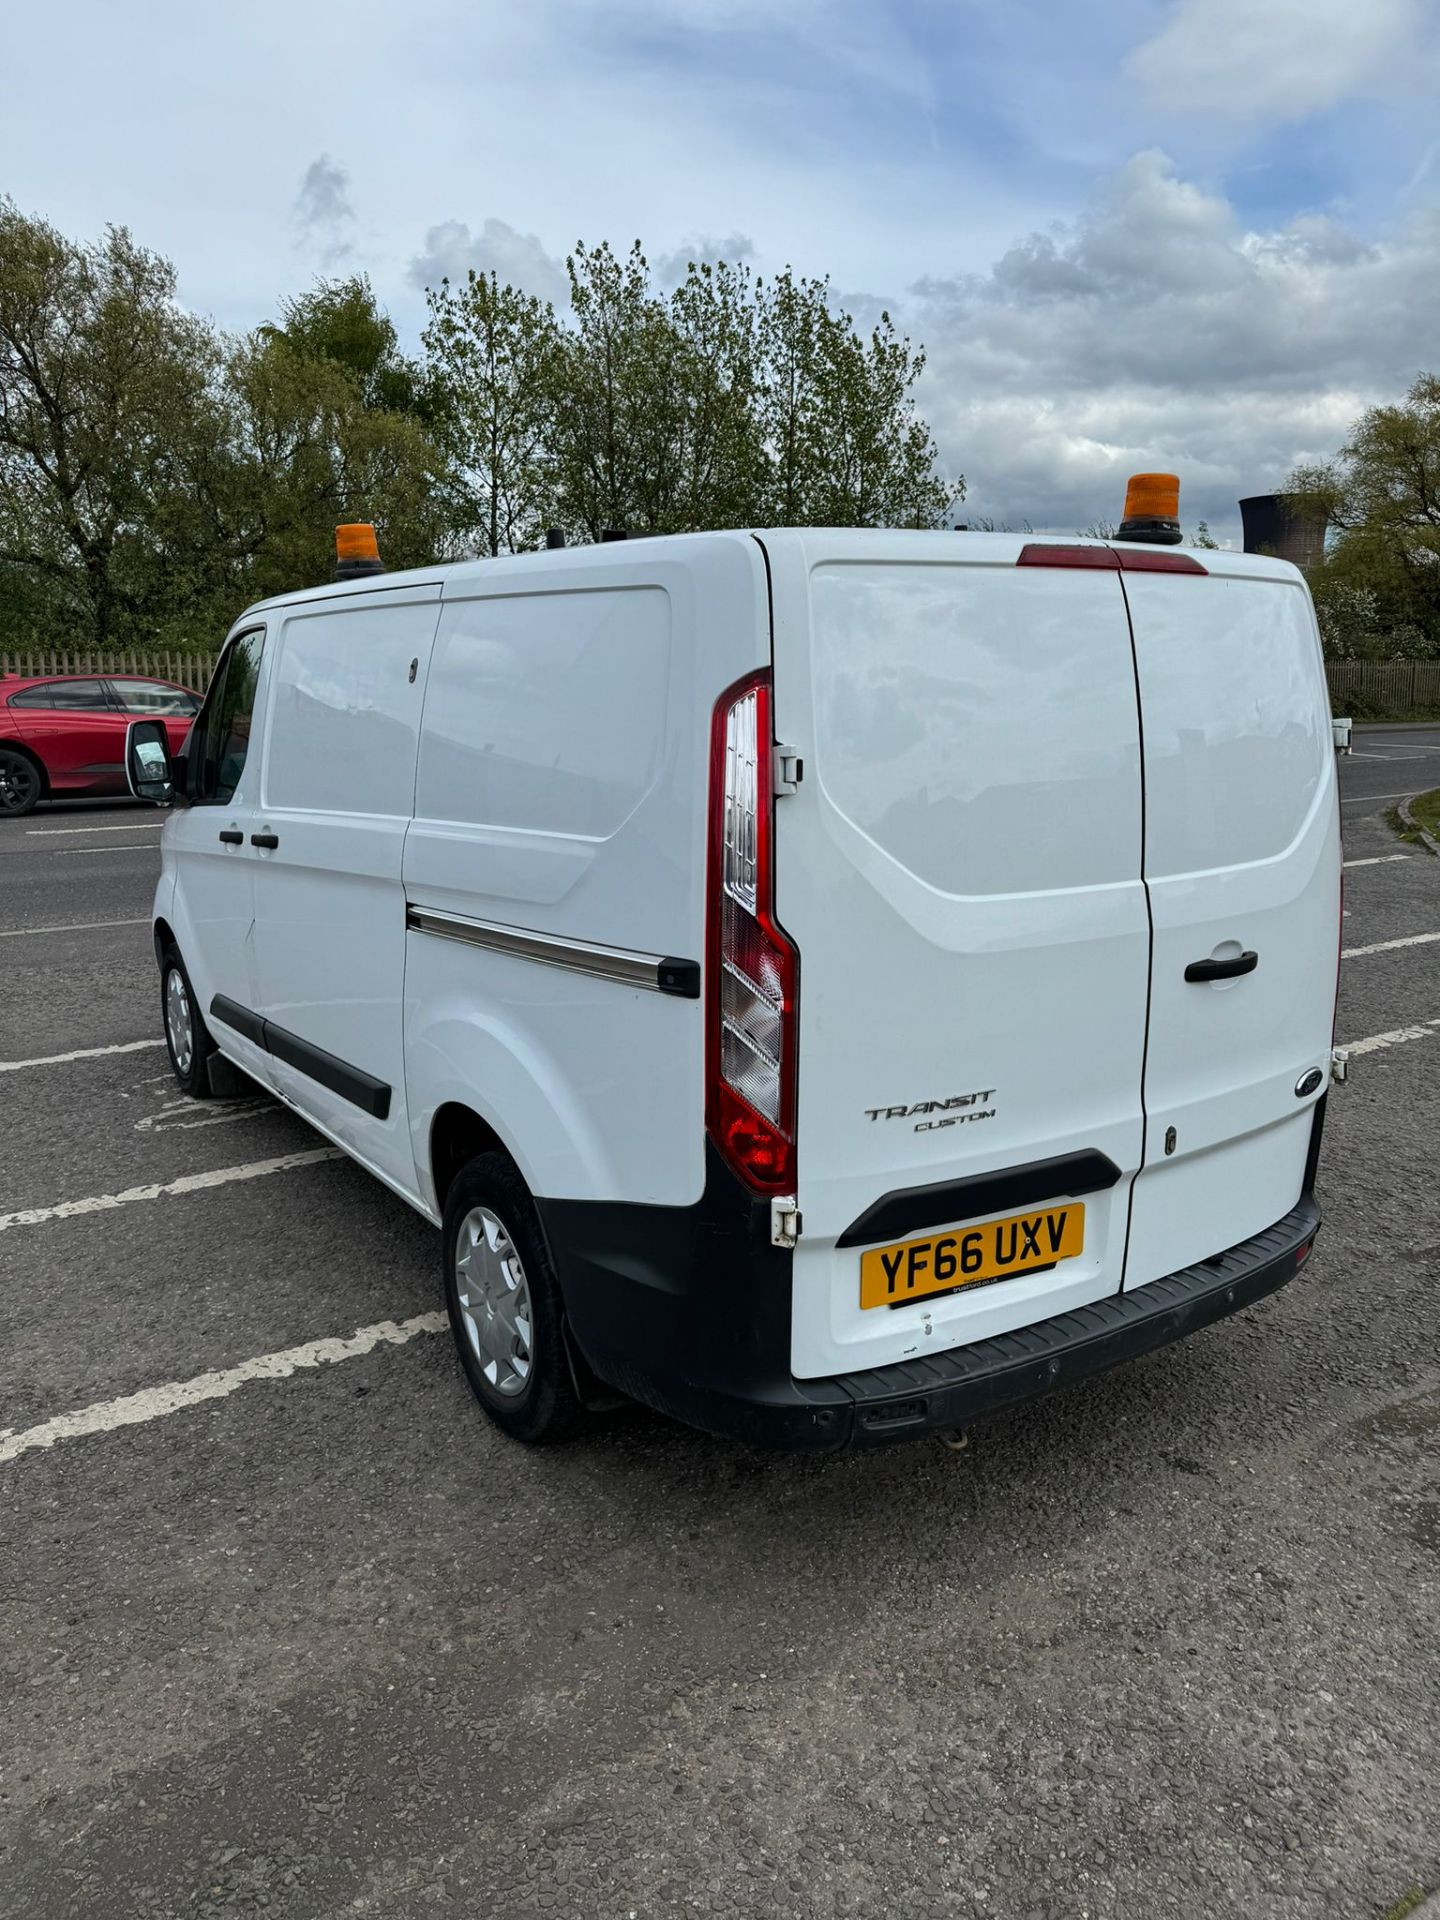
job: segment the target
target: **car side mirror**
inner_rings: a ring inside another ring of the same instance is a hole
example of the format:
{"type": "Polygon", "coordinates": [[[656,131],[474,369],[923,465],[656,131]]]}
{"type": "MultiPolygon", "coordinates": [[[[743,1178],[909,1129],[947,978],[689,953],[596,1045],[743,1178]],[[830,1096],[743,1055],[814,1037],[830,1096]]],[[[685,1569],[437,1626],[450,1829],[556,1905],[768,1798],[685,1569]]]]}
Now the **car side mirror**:
{"type": "Polygon", "coordinates": [[[163,805],[170,802],[175,792],[175,776],[169,752],[168,736],[163,722],[137,719],[127,727],[125,760],[127,783],[134,798],[163,805]]]}

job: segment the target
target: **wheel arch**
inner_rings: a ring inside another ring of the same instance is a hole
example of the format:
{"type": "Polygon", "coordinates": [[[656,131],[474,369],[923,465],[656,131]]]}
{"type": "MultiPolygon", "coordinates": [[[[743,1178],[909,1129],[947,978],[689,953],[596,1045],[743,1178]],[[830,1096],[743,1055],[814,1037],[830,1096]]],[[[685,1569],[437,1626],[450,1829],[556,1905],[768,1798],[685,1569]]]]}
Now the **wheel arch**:
{"type": "Polygon", "coordinates": [[[503,1154],[523,1180],[513,1154],[498,1132],[473,1108],[458,1100],[447,1100],[437,1107],[430,1124],[428,1164],[437,1210],[443,1214],[450,1186],[465,1164],[480,1154],[493,1151],[503,1154]]]}
{"type": "Polygon", "coordinates": [[[0,750],[14,752],[32,764],[38,773],[41,785],[40,798],[45,799],[50,797],[50,784],[47,770],[41,756],[22,739],[14,736],[4,735],[0,737],[0,750]]]}
{"type": "Polygon", "coordinates": [[[157,917],[153,926],[153,937],[157,966],[163,967],[165,953],[168,948],[173,947],[179,952],[179,944],[169,923],[162,917],[157,917]]]}

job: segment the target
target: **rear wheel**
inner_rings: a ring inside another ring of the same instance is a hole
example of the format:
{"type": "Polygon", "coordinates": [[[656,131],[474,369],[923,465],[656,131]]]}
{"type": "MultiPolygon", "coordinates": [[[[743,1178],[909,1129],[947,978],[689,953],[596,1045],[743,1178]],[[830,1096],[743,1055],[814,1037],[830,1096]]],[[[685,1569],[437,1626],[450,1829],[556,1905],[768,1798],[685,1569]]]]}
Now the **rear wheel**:
{"type": "Polygon", "coordinates": [[[494,1423],[514,1438],[534,1445],[568,1439],[583,1423],[584,1413],[576,1393],[565,1348],[560,1290],[531,1196],[513,1165],[503,1154],[491,1152],[473,1158],[456,1176],[447,1195],[444,1222],[444,1295],[459,1355],[470,1389],[494,1423]]]}
{"type": "Polygon", "coordinates": [[[193,1097],[206,1097],[210,1092],[208,1063],[216,1048],[194,998],[193,989],[178,950],[172,945],[165,950],[161,970],[161,1000],[166,1044],[172,1068],[183,1091],[193,1097]]]}
{"type": "Polygon", "coordinates": [[[42,796],[44,788],[43,776],[39,767],[27,754],[8,747],[0,747],[0,814],[16,817],[29,814],[42,796]]]}

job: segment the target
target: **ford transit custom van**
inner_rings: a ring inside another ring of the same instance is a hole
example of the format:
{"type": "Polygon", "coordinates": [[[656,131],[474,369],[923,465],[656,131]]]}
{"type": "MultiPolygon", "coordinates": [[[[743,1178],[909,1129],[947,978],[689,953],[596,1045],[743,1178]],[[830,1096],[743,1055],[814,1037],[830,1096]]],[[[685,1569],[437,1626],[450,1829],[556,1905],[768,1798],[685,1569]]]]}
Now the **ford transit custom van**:
{"type": "Polygon", "coordinates": [[[624,1395],[714,1432],[787,1448],[843,1448],[948,1428],[1188,1334],[1284,1285],[1306,1259],[1318,1225],[1314,1181],[1332,1049],[1340,918],[1340,828],[1329,707],[1312,604],[1295,568],[1267,557],[989,534],[787,529],[633,540],[357,578],[257,605],[236,622],[180,761],[139,722],[127,756],[136,792],[171,800],[154,915],[165,1033],[180,1084],[203,1095],[238,1066],[442,1229],[444,1293],[463,1368],[482,1407],[510,1435],[541,1442],[572,1432],[588,1408],[624,1395]]]}

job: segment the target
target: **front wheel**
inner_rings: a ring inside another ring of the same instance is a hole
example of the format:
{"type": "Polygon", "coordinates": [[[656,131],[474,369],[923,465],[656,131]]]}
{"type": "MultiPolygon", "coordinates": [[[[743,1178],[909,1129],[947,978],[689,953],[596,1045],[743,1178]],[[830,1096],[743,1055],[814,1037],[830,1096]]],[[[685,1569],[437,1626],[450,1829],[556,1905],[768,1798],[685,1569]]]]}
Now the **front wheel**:
{"type": "Polygon", "coordinates": [[[446,1304],[461,1363],[472,1392],[492,1421],[513,1438],[536,1445],[569,1439],[585,1419],[565,1352],[561,1294],[532,1199],[514,1166],[502,1153],[477,1155],[456,1176],[447,1195],[444,1220],[444,1289],[446,1304]]]}
{"type": "Polygon", "coordinates": [[[166,1044],[172,1068],[182,1090],[191,1097],[204,1098],[211,1092],[207,1065],[216,1048],[194,998],[193,989],[178,950],[171,945],[164,954],[161,971],[161,997],[166,1044]]]}
{"type": "Polygon", "coordinates": [[[16,817],[30,814],[42,796],[43,778],[37,765],[24,753],[8,748],[0,748],[0,814],[16,817]]]}

